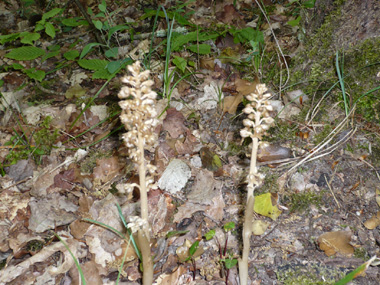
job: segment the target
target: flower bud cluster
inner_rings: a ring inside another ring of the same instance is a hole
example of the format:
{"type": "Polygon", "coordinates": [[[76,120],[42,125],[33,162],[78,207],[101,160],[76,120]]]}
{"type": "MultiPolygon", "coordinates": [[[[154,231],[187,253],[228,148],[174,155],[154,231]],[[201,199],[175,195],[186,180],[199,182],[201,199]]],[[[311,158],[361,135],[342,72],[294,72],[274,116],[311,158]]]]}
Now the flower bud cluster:
{"type": "Polygon", "coordinates": [[[149,225],[147,221],[143,219],[138,216],[131,216],[130,219],[130,221],[127,226],[128,226],[129,229],[131,229],[132,233],[135,233],[140,230],[147,231],[148,233],[149,229],[149,225]]]}
{"type": "Polygon", "coordinates": [[[273,118],[268,113],[274,109],[268,100],[272,95],[268,93],[264,94],[267,90],[265,84],[258,84],[256,87],[256,93],[251,94],[246,97],[250,102],[242,111],[248,115],[247,119],[243,120],[243,124],[245,127],[240,131],[240,135],[244,138],[248,137],[261,139],[262,137],[274,122],[273,118]]]}
{"type": "MultiPolygon", "coordinates": [[[[126,84],[120,91],[118,97],[123,100],[119,102],[122,111],[120,117],[121,121],[125,126],[127,133],[123,134],[123,140],[128,149],[129,155],[136,164],[144,164],[148,174],[146,182],[147,190],[152,187],[154,181],[152,175],[155,173],[156,167],[142,160],[144,148],[153,147],[157,140],[155,129],[158,123],[157,116],[157,112],[155,108],[156,98],[157,94],[151,88],[154,82],[148,79],[150,71],[148,70],[140,72],[140,62],[136,61],[133,65],[128,66],[131,75],[123,78],[122,82],[126,84]]],[[[133,186],[125,187],[126,191],[133,189],[133,186]]]]}

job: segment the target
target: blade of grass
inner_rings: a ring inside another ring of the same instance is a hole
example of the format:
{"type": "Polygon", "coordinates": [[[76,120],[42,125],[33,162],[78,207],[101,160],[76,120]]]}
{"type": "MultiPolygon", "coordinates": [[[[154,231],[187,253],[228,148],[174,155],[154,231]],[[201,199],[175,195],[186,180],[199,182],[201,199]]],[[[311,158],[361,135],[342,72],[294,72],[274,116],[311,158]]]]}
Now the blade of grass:
{"type": "Polygon", "coordinates": [[[341,69],[339,65],[339,53],[337,50],[336,55],[336,61],[335,59],[336,68],[342,93],[345,108],[345,112],[346,116],[348,116],[349,110],[349,102],[347,101],[347,97],[345,91],[344,81],[343,79],[344,77],[342,76],[343,72],[343,68],[342,66],[342,71],[341,73],[341,69]]]}
{"type": "Polygon", "coordinates": [[[117,229],[114,228],[101,222],[96,221],[91,219],[85,218],[83,218],[82,221],[86,221],[100,226],[105,228],[115,233],[116,234],[120,237],[124,239],[127,239],[125,235],[117,230],[117,229]]]}
{"type": "Polygon", "coordinates": [[[83,272],[78,261],[78,260],[71,251],[69,247],[68,246],[59,235],[54,232],[54,234],[60,241],[65,247],[68,251],[72,257],[79,272],[81,279],[82,284],[85,285],[86,285],[86,283],[83,272]]]}
{"type": "Polygon", "coordinates": [[[371,259],[364,263],[354,270],[338,281],[333,285],[342,285],[346,284],[354,279],[360,275],[365,272],[372,263],[375,265],[377,264],[376,262],[377,256],[373,256],[371,259]]]}
{"type": "Polygon", "coordinates": [[[133,236],[131,231],[127,225],[127,224],[123,215],[122,212],[120,205],[117,202],[116,205],[118,209],[119,215],[122,221],[124,226],[126,229],[129,236],[130,240],[131,241],[136,253],[139,259],[142,260],[142,258],[140,250],[139,250],[135,240],[133,236]]]}

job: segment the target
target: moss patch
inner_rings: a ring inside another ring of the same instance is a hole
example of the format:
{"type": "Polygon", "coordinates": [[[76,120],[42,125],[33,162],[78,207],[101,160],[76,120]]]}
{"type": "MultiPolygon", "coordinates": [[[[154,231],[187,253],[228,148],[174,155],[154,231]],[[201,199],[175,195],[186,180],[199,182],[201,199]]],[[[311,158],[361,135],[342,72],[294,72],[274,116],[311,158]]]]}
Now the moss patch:
{"type": "MultiPolygon", "coordinates": [[[[328,89],[338,82],[335,64],[336,52],[339,51],[340,64],[344,79],[345,90],[350,100],[350,108],[357,101],[357,113],[362,115],[367,121],[380,122],[380,109],[379,90],[363,97],[360,97],[370,90],[379,86],[377,75],[380,63],[380,38],[365,34],[360,36],[366,40],[358,41],[357,37],[353,36],[365,21],[357,15],[353,16],[352,23],[347,23],[347,14],[356,10],[346,1],[335,1],[334,4],[335,9],[325,18],[324,22],[316,32],[304,42],[304,49],[293,60],[291,66],[289,86],[295,85],[291,88],[296,89],[301,88],[306,94],[311,95],[317,91],[316,96],[317,99],[324,95],[328,89]]],[[[328,95],[329,102],[337,102],[342,100],[342,94],[338,83],[328,95]]],[[[341,107],[344,108],[342,103],[341,107]]]]}
{"type": "Polygon", "coordinates": [[[292,212],[303,212],[307,210],[312,205],[319,207],[321,204],[323,196],[323,191],[319,192],[321,193],[316,193],[308,190],[300,193],[293,193],[285,197],[285,198],[289,203],[289,210],[292,212]]]}
{"type": "Polygon", "coordinates": [[[278,280],[281,284],[288,285],[319,285],[334,284],[338,280],[342,278],[345,274],[345,270],[337,268],[328,267],[323,265],[315,264],[301,265],[303,264],[289,264],[278,268],[277,275],[278,280]]]}

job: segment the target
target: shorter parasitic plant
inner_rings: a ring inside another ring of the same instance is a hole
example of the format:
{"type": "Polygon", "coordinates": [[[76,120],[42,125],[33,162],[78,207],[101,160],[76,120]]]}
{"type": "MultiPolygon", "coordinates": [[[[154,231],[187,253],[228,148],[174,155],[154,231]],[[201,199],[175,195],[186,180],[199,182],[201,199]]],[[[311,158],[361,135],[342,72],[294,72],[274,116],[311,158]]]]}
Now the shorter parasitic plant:
{"type": "Polygon", "coordinates": [[[248,114],[248,119],[243,120],[244,128],[239,132],[243,138],[251,137],[252,141],[252,149],[250,166],[250,170],[248,175],[247,198],[243,228],[243,248],[242,257],[239,261],[239,268],[240,284],[248,284],[248,259],[250,248],[250,239],[252,232],[254,201],[254,191],[262,182],[264,178],[264,175],[259,173],[256,164],[258,148],[262,137],[274,122],[273,118],[269,114],[273,109],[268,100],[271,96],[267,91],[265,84],[258,84],[256,87],[256,92],[249,95],[246,98],[250,101],[243,110],[244,113],[248,114]]]}

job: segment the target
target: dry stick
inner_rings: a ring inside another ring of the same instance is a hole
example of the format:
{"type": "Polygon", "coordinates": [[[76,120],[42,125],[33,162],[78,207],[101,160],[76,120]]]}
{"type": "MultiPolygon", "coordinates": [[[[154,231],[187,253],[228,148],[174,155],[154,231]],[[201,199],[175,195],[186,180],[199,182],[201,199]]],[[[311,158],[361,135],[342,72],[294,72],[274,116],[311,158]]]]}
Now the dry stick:
{"type": "MultiPolygon", "coordinates": [[[[325,180],[332,195],[338,207],[339,208],[340,208],[340,204],[337,199],[334,193],[333,192],[333,191],[330,185],[331,183],[332,178],[329,182],[326,177],[327,176],[324,176],[325,180]]],[[[334,175],[336,171],[335,169],[334,173],[334,175]]]]}
{"type": "MultiPolygon", "coordinates": [[[[317,153],[329,143],[339,132],[344,126],[347,121],[349,117],[353,112],[355,108],[355,105],[350,112],[345,118],[329,135],[325,140],[327,140],[325,142],[319,145],[312,149],[310,154],[308,155],[298,163],[290,169],[289,169],[288,173],[294,170],[300,165],[306,161],[310,161],[309,159],[317,153]],[[330,135],[330,139],[329,137],[330,135]]],[[[355,129],[351,131],[351,134],[356,131],[356,127],[355,129]]]]}

